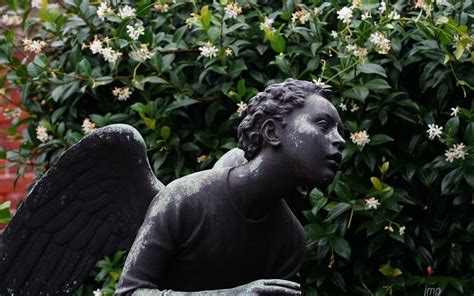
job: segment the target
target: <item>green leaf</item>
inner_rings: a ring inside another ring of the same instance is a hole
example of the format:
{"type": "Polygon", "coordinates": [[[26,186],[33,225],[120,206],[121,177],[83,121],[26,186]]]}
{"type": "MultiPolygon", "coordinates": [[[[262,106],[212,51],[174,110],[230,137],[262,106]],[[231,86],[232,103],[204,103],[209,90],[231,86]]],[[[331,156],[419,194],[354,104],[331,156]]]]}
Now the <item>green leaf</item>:
{"type": "Polygon", "coordinates": [[[376,157],[374,152],[365,149],[362,151],[362,155],[365,162],[372,172],[373,172],[375,167],[376,161],[376,157]]]}
{"type": "Polygon", "coordinates": [[[466,181],[471,187],[473,190],[474,188],[474,166],[466,166],[464,170],[464,177],[466,181]]]}
{"type": "Polygon", "coordinates": [[[378,134],[371,136],[371,138],[369,144],[370,145],[378,145],[392,141],[394,141],[395,140],[387,135],[383,134],[378,134]]]}
{"type": "Polygon", "coordinates": [[[316,188],[312,190],[310,194],[310,201],[313,208],[312,209],[312,213],[316,216],[320,209],[324,207],[326,204],[328,200],[321,191],[320,191],[316,188]]]}
{"type": "Polygon", "coordinates": [[[468,145],[474,144],[474,122],[472,122],[468,124],[464,133],[464,140],[468,145]]]}
{"type": "Polygon", "coordinates": [[[209,10],[209,6],[206,5],[201,8],[201,13],[200,17],[202,24],[205,29],[208,29],[211,23],[212,15],[212,11],[209,10]]]}
{"type": "Polygon", "coordinates": [[[402,271],[398,268],[393,268],[389,263],[385,265],[382,265],[379,269],[379,270],[384,276],[389,277],[396,277],[401,275],[402,273],[402,271]]]}
{"type": "Polygon", "coordinates": [[[353,197],[353,196],[350,189],[346,184],[341,181],[338,181],[335,186],[335,191],[338,197],[342,199],[344,201],[350,202],[350,201],[353,197]]]}
{"type": "Polygon", "coordinates": [[[80,63],[77,65],[76,72],[83,76],[87,77],[91,77],[92,70],[90,62],[85,58],[83,59],[82,59],[80,63]]]}
{"type": "Polygon", "coordinates": [[[351,248],[348,242],[343,237],[339,236],[334,236],[330,241],[333,248],[336,253],[342,257],[348,260],[350,260],[351,254],[351,248]]]}
{"type": "Polygon", "coordinates": [[[374,79],[365,83],[364,86],[370,90],[382,90],[391,89],[391,87],[386,80],[382,79],[374,79]]]}
{"type": "Polygon", "coordinates": [[[362,73],[371,74],[375,74],[380,75],[384,77],[387,77],[386,73],[382,66],[379,65],[374,63],[370,63],[366,62],[358,68],[358,72],[359,71],[362,73]]]}
{"type": "Polygon", "coordinates": [[[0,224],[4,224],[9,222],[11,218],[10,208],[11,202],[9,201],[5,201],[7,202],[0,203],[0,224]]]}
{"type": "MultiPolygon", "coordinates": [[[[283,38],[281,34],[277,34],[270,42],[270,45],[272,49],[278,53],[280,53],[284,52],[286,46],[286,42],[284,38],[283,38]]],[[[274,35],[276,34],[275,32],[274,35]]]]}
{"type": "Polygon", "coordinates": [[[381,191],[383,189],[383,185],[381,181],[380,182],[379,178],[375,177],[371,177],[370,179],[372,184],[373,184],[374,188],[378,190],[379,191],[381,191]]]}
{"type": "Polygon", "coordinates": [[[189,98],[185,98],[178,101],[172,102],[166,109],[167,113],[168,112],[172,110],[188,106],[194,104],[198,103],[199,101],[189,98]]]}
{"type": "Polygon", "coordinates": [[[459,117],[457,116],[449,119],[446,123],[444,127],[444,131],[449,135],[452,137],[454,137],[457,135],[459,127],[459,117]]]}
{"type": "Polygon", "coordinates": [[[330,221],[336,218],[342,214],[347,211],[351,208],[351,205],[346,203],[338,203],[335,207],[330,210],[326,219],[324,220],[326,221],[330,221]]]}
{"type": "Polygon", "coordinates": [[[170,137],[171,131],[170,127],[166,126],[163,126],[160,130],[160,134],[163,139],[166,140],[170,137]]]}
{"type": "Polygon", "coordinates": [[[360,85],[354,85],[353,88],[352,88],[355,94],[357,99],[358,99],[362,102],[365,102],[365,100],[369,94],[369,90],[367,87],[360,85]]]}

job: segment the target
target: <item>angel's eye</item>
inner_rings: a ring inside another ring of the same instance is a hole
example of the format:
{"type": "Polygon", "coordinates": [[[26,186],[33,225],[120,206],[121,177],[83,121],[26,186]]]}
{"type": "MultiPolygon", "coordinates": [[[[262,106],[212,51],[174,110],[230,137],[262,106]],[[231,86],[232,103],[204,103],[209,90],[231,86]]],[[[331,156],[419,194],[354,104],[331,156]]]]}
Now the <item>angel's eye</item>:
{"type": "Polygon", "coordinates": [[[323,129],[327,131],[329,128],[329,123],[325,120],[321,120],[316,123],[323,128],[323,129]]]}

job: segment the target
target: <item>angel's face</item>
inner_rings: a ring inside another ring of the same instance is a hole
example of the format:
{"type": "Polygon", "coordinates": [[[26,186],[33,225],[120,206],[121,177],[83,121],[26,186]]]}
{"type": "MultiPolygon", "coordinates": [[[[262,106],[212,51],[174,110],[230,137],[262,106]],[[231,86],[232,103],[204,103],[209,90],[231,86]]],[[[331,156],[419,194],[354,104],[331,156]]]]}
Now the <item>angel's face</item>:
{"type": "Polygon", "coordinates": [[[289,114],[285,120],[286,124],[281,126],[279,133],[280,135],[282,155],[285,159],[292,176],[296,177],[297,181],[303,185],[323,188],[327,186],[333,179],[341,161],[342,154],[345,144],[342,134],[342,124],[338,113],[334,106],[326,99],[319,95],[313,94],[306,98],[304,106],[296,109],[289,114]]]}

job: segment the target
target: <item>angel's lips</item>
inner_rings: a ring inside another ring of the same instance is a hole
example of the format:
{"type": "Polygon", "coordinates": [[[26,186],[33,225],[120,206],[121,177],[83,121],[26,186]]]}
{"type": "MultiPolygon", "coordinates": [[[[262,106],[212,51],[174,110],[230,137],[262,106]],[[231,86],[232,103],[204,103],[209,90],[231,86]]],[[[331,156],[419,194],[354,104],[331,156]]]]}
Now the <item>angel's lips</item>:
{"type": "Polygon", "coordinates": [[[335,153],[337,154],[333,154],[327,157],[327,162],[329,166],[335,170],[339,169],[340,163],[342,159],[342,155],[339,153],[335,153]]]}

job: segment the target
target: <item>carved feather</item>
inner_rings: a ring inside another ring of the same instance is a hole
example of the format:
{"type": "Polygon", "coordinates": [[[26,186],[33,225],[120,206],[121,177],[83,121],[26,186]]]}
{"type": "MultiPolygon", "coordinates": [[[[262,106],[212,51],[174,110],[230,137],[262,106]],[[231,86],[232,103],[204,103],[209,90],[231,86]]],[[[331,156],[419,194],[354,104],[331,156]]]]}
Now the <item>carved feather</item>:
{"type": "Polygon", "coordinates": [[[145,213],[150,202],[163,186],[153,174],[147,159],[145,143],[136,130],[128,125],[113,125],[95,130],[65,152],[37,183],[20,206],[8,226],[0,237],[0,295],[8,294],[23,295],[70,295],[74,293],[99,259],[105,256],[111,256],[120,247],[128,251],[144,218],[145,213]]]}

